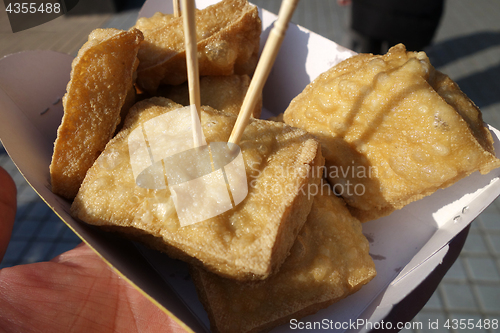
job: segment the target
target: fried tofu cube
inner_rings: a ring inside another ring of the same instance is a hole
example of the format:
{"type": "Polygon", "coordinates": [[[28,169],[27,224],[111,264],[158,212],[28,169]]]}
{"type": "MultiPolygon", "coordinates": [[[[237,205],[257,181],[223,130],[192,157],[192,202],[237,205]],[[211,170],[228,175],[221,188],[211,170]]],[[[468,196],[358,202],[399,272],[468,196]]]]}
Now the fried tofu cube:
{"type": "MultiPolygon", "coordinates": [[[[250,78],[246,75],[230,75],[226,76],[205,76],[200,78],[200,93],[201,105],[209,106],[217,110],[234,115],[238,115],[250,83],[250,78]]],[[[158,90],[159,95],[170,99],[177,103],[186,106],[190,104],[189,99],[188,83],[174,86],[160,86],[158,90]]],[[[260,117],[262,106],[262,96],[257,103],[252,115],[256,118],[260,117]]]]}
{"type": "Polygon", "coordinates": [[[74,199],[87,172],[113,135],[117,126],[120,122],[120,112],[133,92],[134,73],[138,65],[137,55],[140,43],[143,39],[142,33],[136,29],[125,31],[114,29],[96,29],[89,36],[88,42],[83,45],[72,64],[71,78],[67,87],[67,92],[63,98],[64,115],[61,124],[58,129],[52,160],[50,167],[52,191],[70,200],[74,199]]]}
{"type": "MultiPolygon", "coordinates": [[[[262,280],[276,272],[285,259],[311,208],[313,196],[308,193],[308,187],[319,183],[322,175],[317,171],[325,165],[317,140],[303,130],[293,128],[287,125],[251,118],[239,145],[244,159],[248,193],[242,202],[230,210],[201,222],[181,227],[169,188],[157,189],[148,189],[137,186],[130,161],[128,139],[135,129],[150,120],[177,109],[182,106],[164,98],[153,98],[138,103],[132,108],[125,122],[123,130],[112,139],[89,171],[71,208],[72,216],[87,223],[100,226],[106,229],[117,231],[177,258],[196,264],[201,264],[209,270],[217,274],[239,280],[262,280]]],[[[237,117],[224,114],[208,107],[202,107],[201,122],[207,142],[226,142],[237,117]]]]}
{"type": "Polygon", "coordinates": [[[452,80],[435,69],[424,52],[407,52],[403,44],[392,47],[386,55],[360,54],[344,61],[321,75],[309,85],[290,104],[284,115],[284,120],[287,124],[304,129],[314,135],[320,140],[326,161],[326,173],[336,192],[344,197],[352,213],[363,222],[387,215],[411,202],[420,199],[452,184],[476,171],[484,174],[500,165],[500,160],[495,157],[492,136],[483,122],[480,110],[467,97],[452,80]]]}
{"type": "Polygon", "coordinates": [[[277,274],[260,283],[241,283],[215,275],[197,267],[192,267],[191,271],[199,296],[209,315],[212,332],[228,333],[233,332],[255,332],[266,331],[276,326],[289,322],[292,318],[299,319],[337,302],[358,290],[376,275],[375,265],[369,254],[369,244],[362,232],[361,223],[350,214],[342,199],[335,196],[329,184],[324,182],[315,197],[311,211],[304,226],[300,232],[290,254],[277,274]]]}
{"type": "MultiPolygon", "coordinates": [[[[224,0],[202,10],[196,10],[196,24],[199,74],[203,76],[242,74],[251,75],[257,65],[261,28],[261,23],[256,6],[251,5],[245,0],[224,0]]],[[[183,24],[182,18],[159,13],[149,18],[140,18],[135,27],[144,33],[145,40],[139,51],[138,85],[143,89],[154,94],[160,84],[166,84],[177,85],[187,81],[186,56],[184,43],[183,24]]]]}

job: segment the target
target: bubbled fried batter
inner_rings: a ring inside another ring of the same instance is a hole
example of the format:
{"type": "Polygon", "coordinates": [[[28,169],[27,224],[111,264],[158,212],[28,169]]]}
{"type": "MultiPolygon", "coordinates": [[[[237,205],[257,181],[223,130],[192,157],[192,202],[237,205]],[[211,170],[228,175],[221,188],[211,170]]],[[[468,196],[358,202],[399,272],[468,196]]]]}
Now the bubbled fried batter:
{"type": "Polygon", "coordinates": [[[348,59],[324,73],[292,101],[284,116],[285,123],[304,129],[317,136],[321,143],[326,162],[328,179],[343,196],[354,214],[363,221],[380,217],[434,192],[438,189],[447,187],[475,171],[486,173],[500,165],[500,161],[494,156],[492,136],[483,123],[480,111],[449,78],[434,69],[424,52],[407,52],[401,44],[390,49],[386,55],[378,56],[363,54],[348,59]]]}
{"type": "MultiPolygon", "coordinates": [[[[137,103],[132,109],[126,119],[123,130],[112,139],[89,171],[71,208],[73,216],[85,222],[124,233],[172,256],[194,263],[201,263],[208,269],[218,274],[241,280],[263,279],[277,270],[287,255],[311,208],[313,198],[307,191],[309,184],[319,184],[320,176],[317,171],[324,163],[317,141],[304,131],[283,124],[253,119],[247,127],[240,143],[247,173],[248,195],[238,206],[222,214],[195,224],[181,227],[168,189],[152,190],[136,186],[130,163],[128,137],[133,129],[143,122],[182,106],[164,98],[153,98],[137,103]]],[[[208,107],[203,107],[201,122],[207,142],[221,141],[227,142],[236,117],[218,112],[208,107]]]]}
{"type": "Polygon", "coordinates": [[[335,196],[327,183],[323,183],[322,189],[315,197],[311,211],[291,250],[290,254],[277,274],[258,284],[244,284],[220,277],[196,267],[192,267],[192,275],[200,297],[209,315],[212,331],[221,333],[238,332],[260,332],[287,322],[293,318],[300,318],[313,313],[334,303],[357,291],[376,275],[374,262],[369,254],[369,245],[361,230],[361,223],[351,216],[342,199],[335,196]]]}

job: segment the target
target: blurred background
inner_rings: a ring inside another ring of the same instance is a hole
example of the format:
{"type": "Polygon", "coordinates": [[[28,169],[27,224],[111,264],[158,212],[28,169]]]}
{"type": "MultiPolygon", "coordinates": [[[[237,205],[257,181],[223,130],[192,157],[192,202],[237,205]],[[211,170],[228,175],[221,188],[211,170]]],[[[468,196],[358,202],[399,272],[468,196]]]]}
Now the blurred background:
{"type": "MultiPolygon", "coordinates": [[[[482,111],[484,120],[496,128],[500,128],[500,0],[447,0],[433,42],[425,50],[436,68],[450,76],[482,111]]],[[[461,255],[448,272],[429,301],[413,321],[426,322],[438,320],[443,323],[446,319],[500,319],[500,200],[496,200],[473,223],[461,255]]],[[[128,29],[135,23],[142,0],[115,1],[105,0],[80,0],[73,10],[67,14],[39,26],[13,34],[2,2],[0,6],[0,57],[25,50],[46,49],[66,53],[74,56],[87,39],[88,34],[95,28],[109,28],[128,29]]],[[[18,190],[18,210],[11,241],[0,268],[48,260],[59,254],[76,246],[81,241],[47,206],[24,180],[2,146],[0,144],[0,164],[14,177],[18,190]]],[[[292,21],[344,46],[351,47],[350,41],[351,4],[341,5],[334,0],[309,0],[300,2],[292,21]]],[[[281,0],[254,0],[253,3],[274,13],[278,12],[281,0]]],[[[494,332],[498,330],[477,327],[469,332],[494,332]]],[[[432,332],[458,332],[461,330],[449,330],[441,326],[432,332]]],[[[406,330],[403,332],[426,332],[425,326],[423,330],[406,330]]]]}

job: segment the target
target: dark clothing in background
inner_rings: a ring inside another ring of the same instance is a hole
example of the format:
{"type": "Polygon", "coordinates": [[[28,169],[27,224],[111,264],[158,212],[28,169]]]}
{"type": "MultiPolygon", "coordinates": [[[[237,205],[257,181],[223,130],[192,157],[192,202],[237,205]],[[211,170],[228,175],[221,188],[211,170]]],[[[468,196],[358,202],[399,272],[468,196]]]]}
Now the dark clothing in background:
{"type": "MultiPolygon", "coordinates": [[[[365,45],[353,45],[354,48],[358,47],[366,48],[363,50],[354,50],[358,52],[369,53],[385,53],[386,49],[399,43],[405,44],[406,48],[411,51],[419,51],[430,44],[437,28],[444,9],[444,0],[352,0],[351,27],[358,39],[357,43],[365,45]],[[359,38],[365,39],[361,42],[359,38]]],[[[352,41],[356,44],[356,38],[352,41]]]]}

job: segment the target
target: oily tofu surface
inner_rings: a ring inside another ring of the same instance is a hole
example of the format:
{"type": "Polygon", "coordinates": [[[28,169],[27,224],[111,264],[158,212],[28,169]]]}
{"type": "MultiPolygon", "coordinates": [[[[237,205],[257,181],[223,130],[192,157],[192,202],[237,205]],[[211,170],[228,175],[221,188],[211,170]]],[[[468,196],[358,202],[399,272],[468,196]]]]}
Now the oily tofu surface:
{"type": "Polygon", "coordinates": [[[277,274],[258,284],[244,284],[223,278],[196,267],[192,267],[192,275],[201,299],[210,316],[212,332],[255,332],[269,329],[280,324],[311,314],[334,303],[355,292],[372,279],[376,274],[374,262],[369,254],[369,245],[361,230],[361,223],[350,214],[342,199],[333,195],[328,183],[323,183],[322,189],[315,197],[311,211],[304,226],[300,232],[290,254],[277,274]]]}
{"type": "MultiPolygon", "coordinates": [[[[248,188],[248,195],[240,204],[225,213],[192,225],[180,227],[179,220],[168,188],[156,190],[147,189],[137,186],[132,172],[127,138],[138,125],[157,116],[176,109],[182,106],[164,98],[153,98],[138,103],[131,109],[121,132],[111,140],[89,172],[71,208],[73,216],[87,223],[101,226],[127,234],[133,238],[143,240],[151,246],[178,258],[199,264],[218,274],[242,280],[263,279],[277,270],[286,257],[311,208],[312,198],[307,191],[308,184],[318,184],[321,177],[317,170],[324,164],[318,142],[305,131],[282,124],[253,119],[247,127],[240,144],[245,165],[248,188]]],[[[226,141],[237,117],[224,114],[204,106],[201,121],[207,142],[226,141]]]]}
{"type": "MultiPolygon", "coordinates": [[[[228,114],[238,115],[250,83],[250,77],[247,75],[229,75],[227,76],[205,76],[200,78],[200,95],[201,105],[205,105],[228,114]]],[[[187,82],[181,85],[169,86],[164,85],[159,87],[158,91],[158,95],[165,97],[185,106],[190,105],[188,85],[187,82]]],[[[261,113],[262,105],[262,97],[260,97],[252,114],[254,118],[259,118],[261,113]]]]}
{"type": "MultiPolygon", "coordinates": [[[[196,24],[199,72],[201,76],[212,75],[252,74],[257,62],[260,38],[261,24],[257,8],[244,0],[224,0],[216,4],[201,10],[196,11],[196,24]]],[[[150,18],[140,18],[135,26],[144,33],[145,40],[139,51],[140,64],[138,71],[138,83],[141,88],[151,93],[155,92],[160,83],[177,85],[187,81],[187,75],[182,17],[175,18],[173,15],[157,14],[150,18]]]]}
{"type": "Polygon", "coordinates": [[[138,65],[137,54],[140,44],[143,39],[142,33],[136,29],[125,31],[114,29],[96,29],[89,36],[89,40],[80,50],[72,65],[71,78],[68,84],[66,93],[63,99],[64,115],[58,131],[54,147],[54,151],[50,167],[52,191],[70,200],[74,198],[85,175],[112,136],[120,120],[120,112],[127,99],[127,94],[133,89],[134,73],[138,65]]]}
{"type": "Polygon", "coordinates": [[[283,116],[287,124],[304,129],[313,134],[320,140],[326,161],[328,179],[334,185],[336,192],[342,194],[354,214],[363,221],[380,217],[447,186],[476,171],[486,173],[500,165],[494,154],[491,135],[483,123],[480,111],[450,79],[433,68],[424,52],[408,52],[401,43],[382,56],[363,54],[348,59],[324,73],[293,100],[283,116]]]}

